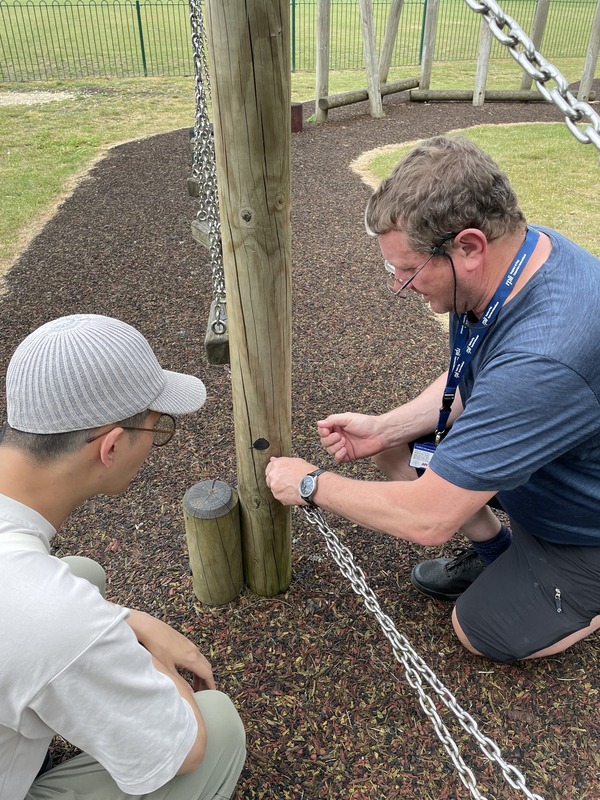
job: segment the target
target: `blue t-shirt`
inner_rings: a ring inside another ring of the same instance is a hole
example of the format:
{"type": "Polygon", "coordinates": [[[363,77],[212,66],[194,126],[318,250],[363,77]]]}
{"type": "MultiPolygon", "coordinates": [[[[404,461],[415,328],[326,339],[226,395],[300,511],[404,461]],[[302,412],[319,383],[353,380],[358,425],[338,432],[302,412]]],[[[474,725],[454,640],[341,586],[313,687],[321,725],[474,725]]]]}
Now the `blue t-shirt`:
{"type": "MultiPolygon", "coordinates": [[[[469,490],[496,491],[509,516],[538,538],[561,544],[600,545],[600,260],[553,230],[537,228],[551,236],[553,252],[513,300],[506,304],[475,354],[459,386],[464,410],[434,454],[430,466],[435,473],[453,484],[469,490]]],[[[457,318],[451,317],[450,342],[454,340],[457,318]]]]}

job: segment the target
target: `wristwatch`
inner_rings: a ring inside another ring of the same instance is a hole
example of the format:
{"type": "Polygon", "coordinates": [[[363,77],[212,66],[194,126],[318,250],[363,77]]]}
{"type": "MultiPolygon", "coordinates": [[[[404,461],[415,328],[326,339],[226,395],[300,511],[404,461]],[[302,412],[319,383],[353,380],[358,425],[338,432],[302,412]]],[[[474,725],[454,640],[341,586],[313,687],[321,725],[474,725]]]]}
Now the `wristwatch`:
{"type": "Polygon", "coordinates": [[[317,479],[320,474],[326,471],[324,468],[319,468],[304,476],[300,481],[298,489],[300,496],[303,500],[311,506],[316,508],[317,504],[312,499],[317,489],[317,479]]]}

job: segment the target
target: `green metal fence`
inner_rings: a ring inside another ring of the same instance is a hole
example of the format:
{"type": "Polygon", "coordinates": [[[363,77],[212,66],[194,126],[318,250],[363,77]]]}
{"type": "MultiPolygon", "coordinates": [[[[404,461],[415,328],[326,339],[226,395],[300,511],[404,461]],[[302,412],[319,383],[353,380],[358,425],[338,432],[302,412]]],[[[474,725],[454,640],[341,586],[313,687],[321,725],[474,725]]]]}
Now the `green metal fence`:
{"type": "MultiPolygon", "coordinates": [[[[0,0],[0,81],[25,81],[98,77],[177,76],[193,74],[188,3],[180,0],[108,0],[94,1],[0,0]]],[[[587,49],[596,0],[551,0],[548,22],[541,48],[546,58],[583,57],[587,49]]],[[[471,61],[477,58],[481,17],[471,11],[464,0],[440,0],[435,52],[435,61],[471,61]]],[[[330,69],[364,69],[359,10],[357,0],[331,0],[330,69]]],[[[291,0],[292,70],[312,71],[315,67],[317,0],[291,0]]],[[[426,0],[405,0],[391,66],[410,66],[419,64],[426,0]]],[[[504,0],[503,7],[527,32],[531,30],[536,0],[504,0]]],[[[382,43],[390,0],[373,0],[373,13],[378,47],[382,43]]],[[[510,58],[508,51],[493,40],[491,58],[510,58]]]]}

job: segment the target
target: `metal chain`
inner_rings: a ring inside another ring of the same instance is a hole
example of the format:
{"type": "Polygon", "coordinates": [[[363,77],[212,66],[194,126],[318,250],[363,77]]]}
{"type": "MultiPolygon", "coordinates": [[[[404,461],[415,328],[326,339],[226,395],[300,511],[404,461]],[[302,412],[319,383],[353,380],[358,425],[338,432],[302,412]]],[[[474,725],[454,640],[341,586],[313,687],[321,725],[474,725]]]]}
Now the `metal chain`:
{"type": "Polygon", "coordinates": [[[530,791],[521,772],[504,760],[498,747],[493,741],[481,733],[474,718],[459,705],[456,699],[414,650],[404,635],[399,633],[390,617],[384,614],[374,593],[366,582],[364,572],[355,564],[351,551],[341,543],[318,510],[302,507],[309,524],[316,526],[325,539],[326,545],[344,577],[349,580],[354,591],[362,597],[368,610],[375,616],[392,647],[395,658],[404,668],[407,681],[417,693],[420,705],[433,724],[436,733],[457,770],[462,782],[475,800],[485,800],[478,790],[475,777],[472,771],[465,763],[459,752],[458,747],[440,717],[435,704],[423,686],[423,678],[443,703],[456,717],[463,728],[474,737],[486,757],[498,765],[506,781],[530,800],[544,800],[541,796],[530,791]]]}
{"type": "Polygon", "coordinates": [[[208,225],[209,251],[215,307],[215,318],[211,324],[213,332],[219,335],[225,334],[227,326],[225,278],[222,257],[221,232],[213,129],[209,118],[210,86],[210,79],[207,58],[207,42],[201,0],[189,0],[192,48],[194,60],[195,100],[194,148],[192,174],[198,185],[199,191],[199,209],[197,213],[198,220],[208,225]]]}
{"type": "Polygon", "coordinates": [[[600,117],[588,102],[579,101],[569,90],[569,83],[562,73],[536,50],[533,42],[525,33],[515,20],[504,12],[502,8],[493,0],[465,0],[472,10],[484,16],[492,33],[499,42],[506,46],[512,56],[535,83],[545,100],[556,105],[564,117],[565,124],[578,141],[585,144],[593,143],[600,152],[600,117]],[[550,89],[545,85],[552,80],[557,84],[550,89]],[[586,128],[579,127],[582,123],[586,128]]]}

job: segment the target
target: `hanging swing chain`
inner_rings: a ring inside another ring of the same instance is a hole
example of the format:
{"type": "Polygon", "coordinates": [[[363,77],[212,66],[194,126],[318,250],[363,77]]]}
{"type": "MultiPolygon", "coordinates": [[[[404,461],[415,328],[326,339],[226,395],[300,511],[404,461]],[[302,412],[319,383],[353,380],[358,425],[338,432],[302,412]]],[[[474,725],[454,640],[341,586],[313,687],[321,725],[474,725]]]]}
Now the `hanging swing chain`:
{"type": "Polygon", "coordinates": [[[210,80],[207,57],[207,39],[202,9],[201,0],[189,0],[192,48],[194,60],[195,96],[194,152],[192,174],[199,187],[199,207],[197,218],[208,225],[209,251],[212,275],[213,293],[215,304],[215,318],[212,324],[213,332],[220,335],[227,331],[226,296],[221,241],[221,232],[213,129],[209,118],[210,80]]]}
{"type": "Polygon", "coordinates": [[[533,42],[512,17],[506,14],[494,0],[465,0],[472,10],[484,16],[492,33],[499,42],[505,46],[524,71],[534,80],[540,93],[545,100],[556,105],[564,117],[565,124],[578,141],[585,144],[593,143],[600,152],[600,117],[589,103],[578,100],[569,90],[569,83],[563,74],[537,51],[533,42]],[[545,85],[551,80],[557,84],[551,89],[545,85]],[[588,126],[584,128],[579,127],[578,122],[588,126]]]}
{"type": "Polygon", "coordinates": [[[478,790],[474,774],[461,757],[456,743],[441,719],[434,703],[425,690],[422,678],[426,681],[443,703],[457,718],[461,726],[475,738],[486,757],[498,765],[506,781],[515,789],[519,790],[530,800],[544,800],[540,795],[532,793],[526,786],[524,777],[519,771],[504,760],[498,747],[492,740],[482,734],[474,718],[459,705],[456,699],[412,647],[404,635],[400,634],[391,618],[383,613],[376,596],[366,582],[364,572],[355,564],[351,551],[343,545],[317,509],[302,508],[309,523],[316,526],[325,539],[326,545],[344,577],[350,581],[353,591],[362,597],[368,610],[375,616],[392,647],[395,658],[404,668],[407,681],[417,693],[420,705],[433,724],[436,733],[457,770],[462,782],[475,800],[485,800],[478,790]]]}

